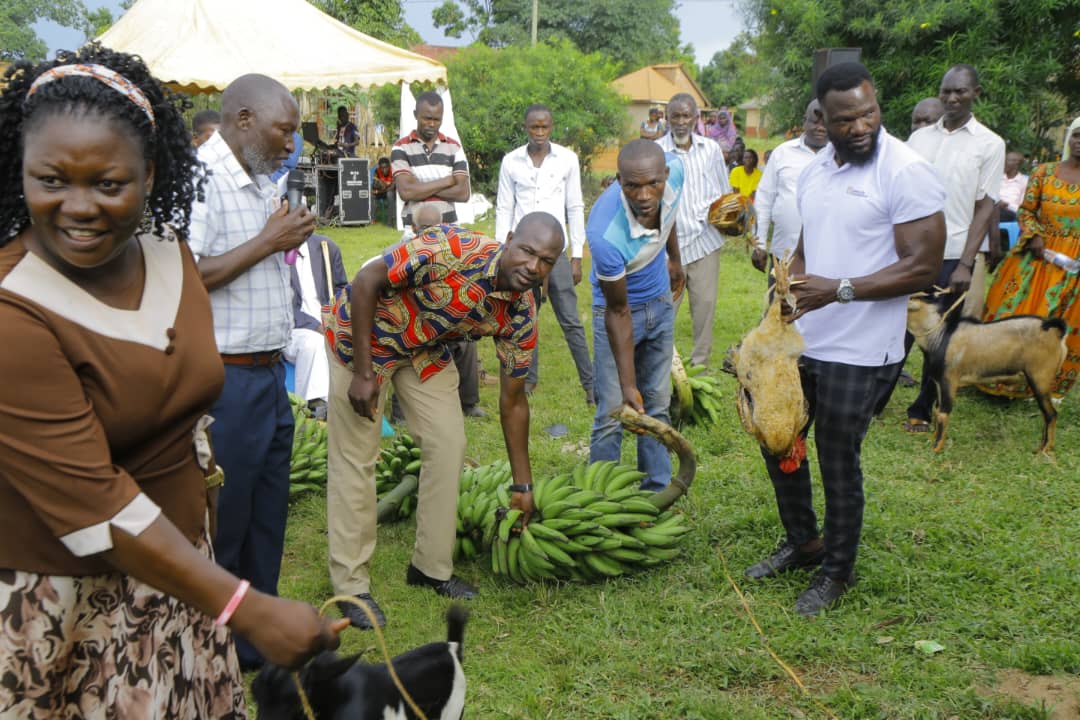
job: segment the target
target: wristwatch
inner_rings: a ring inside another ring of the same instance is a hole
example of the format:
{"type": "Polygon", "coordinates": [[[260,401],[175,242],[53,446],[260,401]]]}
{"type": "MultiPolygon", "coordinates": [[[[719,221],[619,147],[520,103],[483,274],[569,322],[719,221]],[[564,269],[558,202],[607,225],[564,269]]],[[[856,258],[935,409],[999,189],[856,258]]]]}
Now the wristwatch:
{"type": "Polygon", "coordinates": [[[533,488],[531,483],[527,483],[523,484],[510,484],[507,489],[512,493],[531,493],[533,488]]]}
{"type": "Polygon", "coordinates": [[[841,303],[847,303],[853,301],[855,298],[855,293],[854,288],[849,279],[845,279],[840,279],[840,282],[836,294],[837,301],[841,303]]]}

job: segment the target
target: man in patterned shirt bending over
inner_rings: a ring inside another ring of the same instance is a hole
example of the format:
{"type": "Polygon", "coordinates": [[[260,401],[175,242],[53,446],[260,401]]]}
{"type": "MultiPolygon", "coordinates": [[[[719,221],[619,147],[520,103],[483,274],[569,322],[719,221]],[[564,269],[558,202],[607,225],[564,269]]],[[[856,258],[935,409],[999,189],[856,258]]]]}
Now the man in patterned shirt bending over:
{"type": "MultiPolygon", "coordinates": [[[[328,416],[328,515],[330,572],[335,594],[352,594],[371,608],[380,626],[386,621],[370,593],[369,562],[376,544],[376,507],[375,468],[381,431],[380,409],[390,382],[400,399],[409,429],[421,446],[422,459],[417,510],[417,536],[406,583],[431,587],[439,594],[454,598],[474,598],[476,590],[453,574],[452,556],[460,475],[466,448],[463,416],[458,397],[458,374],[444,343],[464,338],[493,337],[502,368],[499,407],[502,427],[512,472],[511,505],[531,514],[532,502],[528,441],[529,409],[523,385],[537,338],[536,307],[532,290],[541,284],[564,250],[564,237],[560,221],[546,212],[526,214],[504,244],[454,225],[435,225],[367,262],[338,296],[324,319],[332,356],[328,416]],[[371,340],[353,344],[354,336],[371,340]]],[[[341,611],[359,628],[371,627],[367,615],[356,606],[341,604],[341,611]]]]}

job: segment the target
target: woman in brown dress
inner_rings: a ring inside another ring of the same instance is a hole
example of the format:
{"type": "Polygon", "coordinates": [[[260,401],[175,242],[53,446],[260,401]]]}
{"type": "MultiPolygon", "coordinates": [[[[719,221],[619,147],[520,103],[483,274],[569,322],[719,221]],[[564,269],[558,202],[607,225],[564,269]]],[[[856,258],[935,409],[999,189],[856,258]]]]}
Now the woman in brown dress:
{"type": "Polygon", "coordinates": [[[223,367],[215,346],[208,298],[183,237],[201,178],[181,114],[184,102],[161,88],[137,58],[91,46],[35,67],[22,62],[9,70],[0,102],[0,342],[0,694],[0,718],[244,718],[244,692],[230,631],[248,638],[269,661],[290,667],[335,644],[345,622],[326,622],[309,605],[260,594],[213,563],[207,531],[209,478],[215,469],[206,436],[206,413],[223,385],[223,367]]]}

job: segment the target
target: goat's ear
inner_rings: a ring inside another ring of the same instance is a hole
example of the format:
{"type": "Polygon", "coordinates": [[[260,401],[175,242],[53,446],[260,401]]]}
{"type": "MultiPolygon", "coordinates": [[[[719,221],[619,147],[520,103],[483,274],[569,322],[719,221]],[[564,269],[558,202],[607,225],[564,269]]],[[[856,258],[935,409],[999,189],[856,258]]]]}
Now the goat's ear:
{"type": "Polygon", "coordinates": [[[361,654],[354,655],[336,658],[323,669],[325,673],[326,679],[336,678],[347,672],[360,658],[361,654]]]}

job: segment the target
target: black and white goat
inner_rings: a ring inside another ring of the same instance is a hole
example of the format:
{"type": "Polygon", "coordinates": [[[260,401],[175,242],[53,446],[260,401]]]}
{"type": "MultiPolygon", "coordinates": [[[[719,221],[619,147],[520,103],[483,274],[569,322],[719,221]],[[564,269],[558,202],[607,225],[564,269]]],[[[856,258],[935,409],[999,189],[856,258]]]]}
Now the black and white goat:
{"type": "MultiPolygon", "coordinates": [[[[359,656],[340,657],[334,652],[324,652],[299,671],[301,681],[317,720],[413,720],[417,718],[395,685],[385,664],[374,665],[358,662],[359,656]]],[[[462,607],[453,604],[447,612],[448,641],[427,644],[393,658],[393,668],[407,692],[429,720],[460,720],[464,711],[466,681],[462,666],[463,638],[467,614],[462,607]]],[[[291,671],[275,666],[265,666],[254,680],[251,690],[258,706],[258,719],[263,720],[306,720],[291,671]]]]}
{"type": "Polygon", "coordinates": [[[1053,449],[1057,414],[1050,397],[1052,385],[1067,353],[1065,339],[1068,329],[1064,320],[1031,315],[1019,315],[983,323],[971,318],[961,318],[958,313],[943,314],[941,308],[929,297],[916,295],[909,298],[907,327],[926,356],[925,370],[935,382],[939,391],[934,451],[942,451],[948,420],[960,387],[976,384],[987,384],[1023,375],[1045,419],[1040,452],[1051,453],[1053,449]]]}

